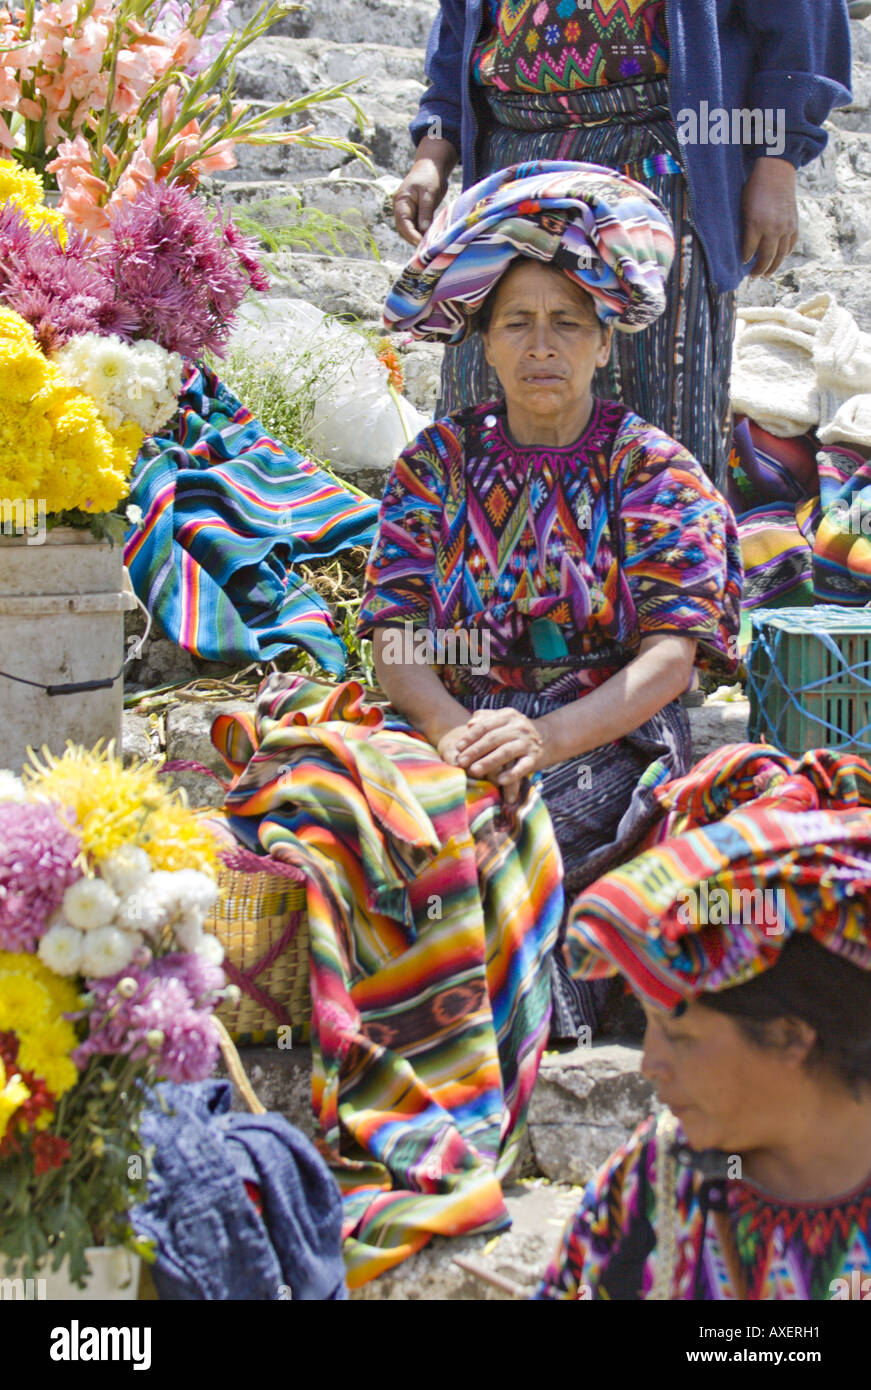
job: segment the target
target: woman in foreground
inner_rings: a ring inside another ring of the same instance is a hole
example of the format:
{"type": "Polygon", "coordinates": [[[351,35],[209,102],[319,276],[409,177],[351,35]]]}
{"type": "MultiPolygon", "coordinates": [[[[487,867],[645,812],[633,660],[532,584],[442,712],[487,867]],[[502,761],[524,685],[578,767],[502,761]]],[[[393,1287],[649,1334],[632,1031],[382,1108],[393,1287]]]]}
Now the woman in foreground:
{"type": "MultiPolygon", "coordinates": [[[[358,630],[373,633],[377,677],[391,702],[437,749],[442,760],[499,785],[509,806],[527,777],[536,775],[553,822],[571,895],[624,855],[639,833],[654,785],[685,772],[690,758],[688,727],[678,698],[691,682],[693,665],[734,667],[741,575],[733,514],[685,448],[617,403],[592,397],[593,372],[609,359],[613,326],[636,333],[660,314],[673,245],[670,225],[656,199],[638,184],[599,166],[542,163],[496,174],[441,212],[388,299],[385,321],[425,338],[456,341],[478,326],[505,396],[437,421],[408,445],[385,489],[358,630]]],[[[575,980],[555,961],[551,1037],[568,1038],[596,1025],[601,992],[575,980]]]]}

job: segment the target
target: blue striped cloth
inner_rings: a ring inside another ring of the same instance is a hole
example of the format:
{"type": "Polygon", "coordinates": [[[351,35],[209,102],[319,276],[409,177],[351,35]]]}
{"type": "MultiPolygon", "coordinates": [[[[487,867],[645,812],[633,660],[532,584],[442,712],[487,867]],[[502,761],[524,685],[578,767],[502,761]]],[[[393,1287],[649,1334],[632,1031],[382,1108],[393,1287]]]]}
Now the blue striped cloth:
{"type": "Polygon", "coordinates": [[[210,371],[192,366],[180,399],[180,416],[173,434],[148,439],[136,463],[129,501],[142,509],[142,526],[127,533],[124,555],[135,591],[170,639],[199,657],[229,662],[268,661],[292,646],[304,647],[330,674],[343,675],[346,653],[327,603],[293,572],[294,563],[330,557],[353,546],[372,544],[378,510],[375,500],[357,497],[309,460],[270,438],[252,415],[210,371]]]}

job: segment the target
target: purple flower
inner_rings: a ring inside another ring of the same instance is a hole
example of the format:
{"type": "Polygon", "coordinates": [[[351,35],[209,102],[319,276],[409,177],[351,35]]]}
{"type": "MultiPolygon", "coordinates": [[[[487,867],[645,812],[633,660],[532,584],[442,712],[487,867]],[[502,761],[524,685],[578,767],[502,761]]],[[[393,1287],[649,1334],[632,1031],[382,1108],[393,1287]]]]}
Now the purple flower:
{"type": "Polygon", "coordinates": [[[223,973],[194,956],[169,955],[143,969],[130,967],[110,978],[89,982],[94,1002],[89,1015],[89,1037],[72,1053],[75,1064],[81,1068],[95,1054],[123,1054],[135,1059],[151,1059],[155,1076],[175,1081],[203,1080],[211,1074],[217,1059],[218,1035],[210,1014],[214,1001],[207,996],[223,986],[223,973]],[[128,999],[116,991],[121,979],[132,979],[138,988],[128,999]]]}
{"type": "Polygon", "coordinates": [[[212,965],[195,953],[174,953],[160,958],[154,964],[154,973],[160,977],[176,979],[183,984],[195,1007],[212,1009],[218,993],[224,989],[226,983],[223,970],[218,966],[212,965]]]}
{"type": "Polygon", "coordinates": [[[160,1075],[173,1082],[197,1081],[206,1079],[214,1069],[219,1049],[218,1034],[211,1016],[200,1011],[191,1011],[173,1022],[167,1030],[166,1040],[160,1054],[159,1067],[160,1075]]]}
{"type": "Polygon", "coordinates": [[[24,255],[36,235],[25,219],[22,213],[14,204],[8,202],[0,206],[0,289],[6,283],[10,270],[16,266],[24,255]]]}
{"type": "MultiPolygon", "coordinates": [[[[115,334],[129,342],[137,327],[135,315],[118,297],[99,259],[99,254],[82,234],[70,234],[66,247],[62,247],[53,236],[32,233],[30,241],[19,250],[14,264],[8,265],[6,285],[1,292],[4,302],[32,324],[38,343],[48,353],[75,335],[92,332],[104,335],[115,334]]],[[[0,255],[2,251],[3,223],[0,219],[0,255]]]]}
{"type": "Polygon", "coordinates": [[[196,360],[208,351],[222,355],[237,308],[249,288],[262,289],[267,284],[254,255],[254,247],[229,220],[212,219],[202,201],[179,186],[153,182],[112,213],[112,239],[102,252],[102,266],[120,299],[129,306],[139,323],[137,336],[150,337],[169,350],[196,360]]]}
{"type": "Polygon", "coordinates": [[[47,804],[0,803],[0,950],[34,952],[46,928],[48,919],[60,906],[66,888],[81,876],[81,869],[74,864],[81,848],[78,837],[67,828],[60,819],[56,808],[47,804]]]}

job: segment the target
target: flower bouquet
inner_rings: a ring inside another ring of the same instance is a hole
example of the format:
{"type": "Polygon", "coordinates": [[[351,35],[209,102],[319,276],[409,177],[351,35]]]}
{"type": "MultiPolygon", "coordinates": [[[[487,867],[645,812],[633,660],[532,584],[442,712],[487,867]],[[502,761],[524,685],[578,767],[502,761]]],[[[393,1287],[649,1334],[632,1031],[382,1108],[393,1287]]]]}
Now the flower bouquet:
{"type": "Polygon", "coordinates": [[[197,1081],[212,1074],[220,1039],[212,1009],[235,988],[225,988],[220,942],[202,932],[204,919],[217,897],[217,842],[177,793],[164,790],[147,764],[125,768],[110,750],[89,752],[69,744],[62,758],[33,759],[21,778],[0,771],[0,1253],[26,1278],[68,1259],[69,1276],[80,1285],[87,1274],[86,1248],[123,1244],[138,1250],[126,1212],[144,1191],[147,1164],[137,1134],[147,1086],[158,1080],[197,1081]]]}
{"type": "Polygon", "coordinates": [[[96,534],[120,539],[126,521],[113,512],[126,495],[135,459],[145,437],[163,429],[176,413],[184,358],[222,352],[237,308],[248,291],[269,288],[251,244],[227,218],[211,216],[204,203],[182,187],[151,182],[113,212],[108,234],[98,242],[68,228],[58,211],[44,207],[40,176],[0,159],[0,365],[3,387],[0,397],[0,498],[36,499],[53,524],[86,526],[96,534]]]}
{"type": "Polygon", "coordinates": [[[202,174],[233,168],[235,144],[299,143],[305,146],[329,146],[359,155],[360,149],[348,140],[312,135],[312,125],[293,131],[274,129],[276,122],[296,119],[303,110],[341,98],[349,103],[362,129],[365,119],[343,84],[271,105],[238,101],[234,92],[237,57],[295,7],[278,0],[262,4],[244,26],[232,25],[228,0],[70,0],[48,3],[26,0],[22,8],[0,10],[0,148],[29,168],[55,177],[63,196],[61,208],[70,220],[94,233],[108,228],[110,209],[156,179],[195,185],[202,174]]]}

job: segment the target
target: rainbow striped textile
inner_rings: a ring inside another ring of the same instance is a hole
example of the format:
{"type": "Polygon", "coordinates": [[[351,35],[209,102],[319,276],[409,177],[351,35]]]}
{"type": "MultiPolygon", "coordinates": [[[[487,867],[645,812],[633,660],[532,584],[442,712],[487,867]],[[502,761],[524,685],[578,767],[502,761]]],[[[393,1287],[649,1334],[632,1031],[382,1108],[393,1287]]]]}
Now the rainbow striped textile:
{"type": "Polygon", "coordinates": [[[863,969],[871,969],[871,929],[866,904],[871,888],[871,766],[859,757],[816,748],[797,760],[766,744],[729,744],[705,756],[688,774],[654,789],[662,818],[643,840],[644,851],[584,889],[570,909],[564,951],[570,971],[580,978],[595,979],[622,972],[639,996],[656,1006],[671,1009],[705,991],[716,991],[741,984],[774,964],[792,932],[806,931],[825,947],[863,969]]]}
{"type": "Polygon", "coordinates": [[[365,703],[359,682],[331,686],[296,675],[275,675],[263,684],[252,717],[225,715],[214,722],[212,739],[236,776],[225,805],[231,828],[244,843],[305,871],[311,946],[313,1105],[323,1151],[343,1192],[345,1252],[349,1286],[360,1286],[419,1250],[433,1236],[500,1230],[511,1224],[500,1187],[517,1158],[529,1101],[548,1032],[550,989],[548,959],[563,912],[562,865],[547,809],[533,788],[517,807],[504,807],[498,789],[441,762],[428,742],[394,714],[365,703]]]}
{"type": "Polygon", "coordinates": [[[142,510],[142,524],[126,536],[125,558],[136,593],[170,638],[195,655],[215,660],[244,662],[269,660],[293,645],[303,647],[331,673],[343,674],[346,654],[327,603],[293,572],[293,563],[329,557],[355,545],[371,545],[378,508],[375,501],[352,494],[312,462],[269,437],[248,409],[207,369],[192,365],[180,398],[180,416],[172,434],[148,439],[137,462],[129,501],[142,510]]]}

